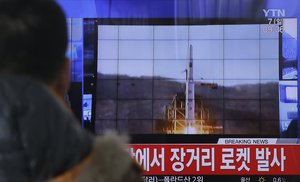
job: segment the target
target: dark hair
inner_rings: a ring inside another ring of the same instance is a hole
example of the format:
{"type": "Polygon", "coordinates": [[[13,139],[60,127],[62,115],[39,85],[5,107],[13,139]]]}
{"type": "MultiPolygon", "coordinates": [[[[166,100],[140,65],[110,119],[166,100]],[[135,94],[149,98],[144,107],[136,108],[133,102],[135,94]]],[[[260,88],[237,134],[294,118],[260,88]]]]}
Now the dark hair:
{"type": "Polygon", "coordinates": [[[55,1],[49,0],[0,0],[0,72],[8,72],[32,76],[46,82],[51,82],[55,80],[57,74],[64,63],[65,59],[65,54],[67,47],[67,31],[65,15],[55,1]]]}

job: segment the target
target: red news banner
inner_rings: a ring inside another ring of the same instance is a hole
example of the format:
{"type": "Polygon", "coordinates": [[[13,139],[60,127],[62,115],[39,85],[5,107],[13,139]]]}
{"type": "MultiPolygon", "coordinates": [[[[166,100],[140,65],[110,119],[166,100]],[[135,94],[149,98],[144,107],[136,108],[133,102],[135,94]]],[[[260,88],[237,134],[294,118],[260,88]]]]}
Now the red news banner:
{"type": "Polygon", "coordinates": [[[238,145],[198,144],[135,144],[131,144],[129,150],[132,156],[137,162],[143,166],[144,170],[144,175],[224,175],[296,175],[300,175],[300,145],[238,145]]]}

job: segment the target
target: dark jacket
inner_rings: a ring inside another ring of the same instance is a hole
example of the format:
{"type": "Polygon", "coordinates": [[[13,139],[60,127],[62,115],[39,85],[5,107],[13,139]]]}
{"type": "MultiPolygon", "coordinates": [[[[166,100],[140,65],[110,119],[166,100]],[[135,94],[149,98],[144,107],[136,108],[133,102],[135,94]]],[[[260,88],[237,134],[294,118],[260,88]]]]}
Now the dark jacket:
{"type": "Polygon", "coordinates": [[[17,182],[40,181],[51,178],[64,172],[69,169],[80,161],[92,151],[92,137],[80,127],[79,123],[68,110],[64,108],[62,104],[53,96],[45,85],[40,82],[33,79],[10,75],[0,74],[0,182],[8,182],[13,181],[17,182]]]}

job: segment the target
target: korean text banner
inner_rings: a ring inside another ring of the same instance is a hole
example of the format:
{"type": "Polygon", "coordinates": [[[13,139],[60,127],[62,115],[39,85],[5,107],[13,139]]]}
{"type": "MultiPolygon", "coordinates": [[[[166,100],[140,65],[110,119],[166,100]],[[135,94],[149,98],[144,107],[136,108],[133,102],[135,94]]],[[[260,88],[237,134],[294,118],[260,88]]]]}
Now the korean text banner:
{"type": "Polygon", "coordinates": [[[298,155],[300,151],[300,145],[227,145],[181,144],[170,145],[162,144],[148,144],[146,145],[132,144],[129,149],[132,156],[144,169],[144,175],[216,175],[300,175],[300,156],[298,155]]]}

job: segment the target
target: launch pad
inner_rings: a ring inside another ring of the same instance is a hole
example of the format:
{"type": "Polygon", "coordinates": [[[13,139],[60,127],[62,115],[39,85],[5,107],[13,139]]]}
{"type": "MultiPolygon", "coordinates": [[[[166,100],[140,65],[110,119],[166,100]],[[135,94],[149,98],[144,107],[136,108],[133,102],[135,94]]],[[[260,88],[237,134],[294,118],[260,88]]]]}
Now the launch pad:
{"type": "Polygon", "coordinates": [[[218,133],[218,131],[222,130],[224,127],[211,124],[215,122],[210,117],[210,111],[206,106],[205,108],[204,102],[200,99],[195,100],[195,85],[193,77],[193,47],[191,44],[189,47],[190,58],[187,63],[186,74],[186,88],[185,94],[176,94],[173,99],[170,105],[166,107],[166,120],[172,124],[171,129],[167,132],[174,134],[207,134],[218,133]]]}
{"type": "Polygon", "coordinates": [[[184,102],[185,102],[184,95],[182,94],[176,94],[173,98],[171,104],[166,107],[166,116],[165,120],[171,125],[167,132],[173,134],[211,134],[218,133],[222,132],[223,127],[221,126],[216,125],[216,122],[210,117],[211,111],[207,108],[205,106],[204,102],[200,100],[195,100],[195,118],[192,122],[191,120],[190,122],[186,120],[185,111],[186,110],[184,102]]]}

